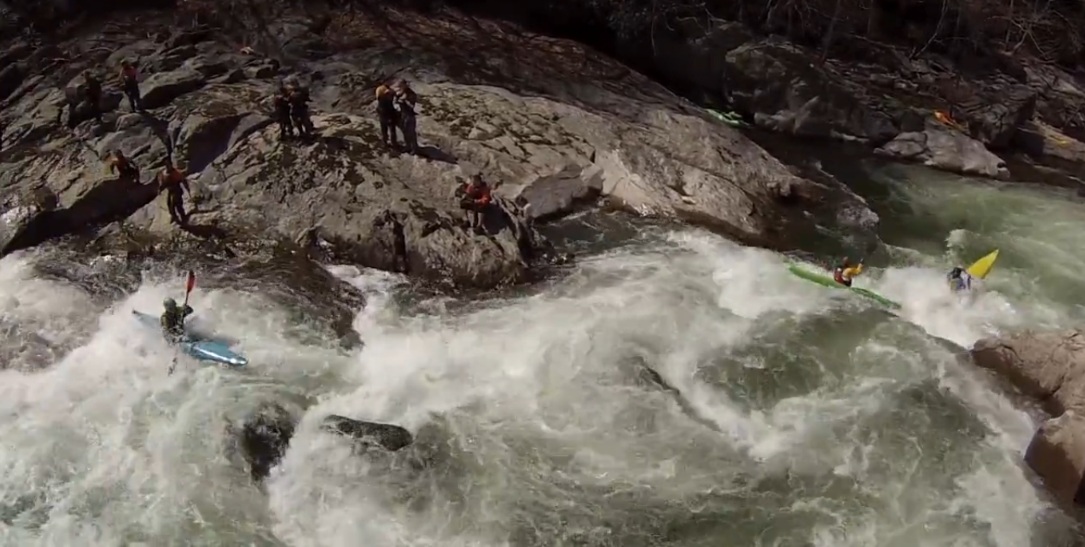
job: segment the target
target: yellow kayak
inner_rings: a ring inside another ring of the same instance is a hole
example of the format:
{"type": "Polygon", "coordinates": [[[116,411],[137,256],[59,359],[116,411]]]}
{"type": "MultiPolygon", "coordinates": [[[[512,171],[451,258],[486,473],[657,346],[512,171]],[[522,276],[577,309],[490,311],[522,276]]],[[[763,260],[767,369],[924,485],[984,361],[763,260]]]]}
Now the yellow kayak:
{"type": "Polygon", "coordinates": [[[999,255],[999,251],[997,249],[976,261],[966,269],[967,273],[974,278],[981,279],[981,280],[985,278],[993,267],[999,255]]]}

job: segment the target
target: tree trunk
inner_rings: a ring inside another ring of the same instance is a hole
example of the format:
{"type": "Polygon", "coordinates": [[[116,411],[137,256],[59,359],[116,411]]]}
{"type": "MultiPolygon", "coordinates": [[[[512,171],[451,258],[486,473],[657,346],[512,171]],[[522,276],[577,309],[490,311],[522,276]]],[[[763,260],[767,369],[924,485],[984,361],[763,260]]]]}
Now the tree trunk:
{"type": "Polygon", "coordinates": [[[822,50],[819,61],[819,64],[824,64],[828,57],[834,35],[836,25],[841,14],[842,2],[841,0],[836,0],[832,17],[822,44],[822,50]]]}

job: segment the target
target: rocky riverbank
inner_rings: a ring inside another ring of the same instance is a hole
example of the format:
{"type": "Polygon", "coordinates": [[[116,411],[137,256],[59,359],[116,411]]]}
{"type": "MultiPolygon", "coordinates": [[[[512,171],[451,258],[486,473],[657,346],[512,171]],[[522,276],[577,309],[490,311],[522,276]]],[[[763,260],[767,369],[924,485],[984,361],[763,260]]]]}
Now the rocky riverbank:
{"type": "Polygon", "coordinates": [[[4,79],[2,122],[4,147],[0,183],[4,191],[4,254],[72,233],[108,234],[124,245],[157,245],[165,241],[208,240],[235,251],[251,245],[291,243],[315,256],[408,274],[419,279],[483,288],[529,280],[537,266],[562,256],[531,224],[581,207],[606,204],[644,215],[677,218],[704,225],[749,243],[781,248],[813,227],[816,218],[872,226],[876,220],[861,200],[833,181],[817,183],[800,177],[746,137],[636,72],[570,41],[526,34],[512,25],[479,21],[454,14],[431,16],[387,11],[378,21],[345,15],[332,22],[301,13],[279,17],[268,29],[277,42],[244,44],[221,37],[219,28],[192,20],[179,25],[177,13],[150,12],[83,26],[59,43],[22,41],[7,45],[3,56],[18,74],[4,79]],[[419,125],[423,147],[417,157],[386,149],[381,143],[372,100],[375,85],[393,76],[408,78],[421,97],[419,125]],[[317,136],[308,142],[280,142],[271,118],[270,97],[284,78],[295,78],[310,89],[317,136]],[[193,185],[190,226],[174,227],[151,179],[168,156],[188,170],[193,185]],[[474,172],[499,185],[497,202],[488,215],[485,234],[475,234],[463,224],[452,190],[474,172]],[[121,59],[139,60],[144,112],[130,112],[113,80],[121,59]],[[102,123],[92,120],[81,92],[84,69],[105,80],[102,123]],[[106,174],[103,158],[119,149],[144,170],[140,185],[106,174]]]}
{"type": "Polygon", "coordinates": [[[575,2],[559,5],[543,0],[528,0],[513,4],[483,0],[449,0],[452,4],[475,13],[490,14],[582,39],[635,66],[700,103],[736,111],[760,127],[793,136],[863,142],[879,155],[969,175],[1020,180],[1047,176],[1067,185],[1082,185],[1077,171],[1085,161],[1085,36],[1081,31],[1085,15],[1079,6],[1035,6],[1001,2],[981,6],[951,1],[898,3],[876,1],[787,3],[719,2],[711,0],[653,3],[651,9],[638,9],[638,2],[575,2]],[[1013,169],[1014,164],[1039,166],[1041,170],[1013,169]],[[1044,40],[1031,39],[1043,28],[1044,40]]]}

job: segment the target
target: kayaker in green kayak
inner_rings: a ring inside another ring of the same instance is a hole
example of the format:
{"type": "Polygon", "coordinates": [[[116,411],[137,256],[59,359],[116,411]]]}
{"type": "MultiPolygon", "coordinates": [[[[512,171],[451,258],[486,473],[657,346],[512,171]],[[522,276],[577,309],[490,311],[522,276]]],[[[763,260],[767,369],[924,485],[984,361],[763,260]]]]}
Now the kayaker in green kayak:
{"type": "Polygon", "coordinates": [[[853,266],[846,256],[843,260],[833,271],[833,279],[838,283],[847,287],[851,287],[853,278],[861,274],[863,269],[862,262],[853,266]]]}
{"type": "Polygon", "coordinates": [[[184,335],[184,322],[188,315],[192,314],[194,310],[186,304],[182,309],[173,298],[167,298],[164,302],[165,311],[161,316],[160,320],[164,336],[171,341],[175,342],[181,339],[184,335]]]}

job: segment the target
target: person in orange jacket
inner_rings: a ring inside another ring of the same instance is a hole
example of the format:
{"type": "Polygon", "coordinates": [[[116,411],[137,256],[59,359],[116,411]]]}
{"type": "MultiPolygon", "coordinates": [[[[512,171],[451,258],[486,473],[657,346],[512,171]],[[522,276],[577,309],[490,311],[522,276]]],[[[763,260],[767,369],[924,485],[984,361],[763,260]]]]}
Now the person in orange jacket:
{"type": "Polygon", "coordinates": [[[469,226],[477,233],[482,233],[484,216],[492,201],[491,191],[489,186],[480,174],[474,174],[469,181],[460,189],[460,207],[468,213],[469,226]]]}
{"type": "Polygon", "coordinates": [[[863,264],[852,265],[846,256],[841,263],[833,270],[833,279],[838,283],[847,287],[851,287],[853,278],[861,274],[863,269],[863,264]]]}
{"type": "Polygon", "coordinates": [[[123,153],[120,149],[115,149],[109,159],[108,164],[111,172],[118,174],[121,179],[126,179],[138,183],[140,175],[139,169],[132,161],[125,157],[123,153]]]}
{"type": "Polygon", "coordinates": [[[167,160],[165,168],[157,176],[160,191],[167,191],[167,206],[171,221],[182,226],[186,225],[188,221],[188,215],[184,209],[183,200],[184,193],[190,190],[186,174],[175,166],[172,161],[167,160]]]}

